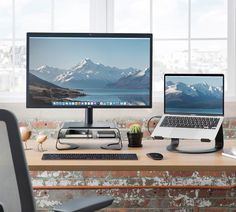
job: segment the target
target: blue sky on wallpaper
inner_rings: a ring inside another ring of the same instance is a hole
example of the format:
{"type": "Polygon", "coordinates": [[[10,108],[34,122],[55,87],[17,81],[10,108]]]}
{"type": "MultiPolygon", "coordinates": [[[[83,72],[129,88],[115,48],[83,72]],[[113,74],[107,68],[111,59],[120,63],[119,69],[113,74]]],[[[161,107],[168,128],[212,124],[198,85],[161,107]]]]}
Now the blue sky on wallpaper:
{"type": "Polygon", "coordinates": [[[79,39],[43,38],[30,38],[30,68],[35,69],[43,65],[53,66],[59,68],[67,69],[77,64],[82,60],[86,58],[90,59],[96,63],[101,63],[105,65],[118,67],[119,68],[126,68],[130,67],[137,68],[142,70],[149,67],[149,59],[150,55],[149,44],[149,39],[120,39],[90,38],[79,39]]]}
{"type": "Polygon", "coordinates": [[[172,81],[173,83],[180,82],[187,84],[187,85],[192,84],[202,83],[206,82],[209,85],[218,87],[219,86],[223,86],[223,78],[221,77],[212,77],[202,76],[204,77],[196,76],[185,76],[179,77],[181,76],[176,77],[172,76],[167,76],[166,78],[166,82],[168,81],[172,81]]]}

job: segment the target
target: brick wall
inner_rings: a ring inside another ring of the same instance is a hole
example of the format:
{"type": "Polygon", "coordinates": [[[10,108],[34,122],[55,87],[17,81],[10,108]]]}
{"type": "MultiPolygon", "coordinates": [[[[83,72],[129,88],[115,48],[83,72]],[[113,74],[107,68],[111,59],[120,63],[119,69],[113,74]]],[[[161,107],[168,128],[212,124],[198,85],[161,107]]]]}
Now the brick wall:
{"type": "MultiPolygon", "coordinates": [[[[56,138],[58,131],[64,122],[60,121],[47,121],[35,119],[35,120],[26,121],[24,120],[19,122],[20,127],[21,126],[27,126],[31,128],[33,132],[33,136],[37,135],[40,132],[46,134],[50,137],[56,138]]],[[[122,136],[125,140],[126,134],[126,133],[130,125],[134,123],[139,123],[142,127],[143,132],[145,137],[149,137],[150,133],[149,135],[147,128],[147,124],[148,120],[146,119],[139,119],[137,120],[131,119],[127,120],[108,120],[113,122],[117,125],[120,130],[122,134],[122,136]]],[[[225,139],[236,139],[236,118],[225,118],[223,125],[225,139]]],[[[159,120],[159,118],[157,118],[150,121],[149,125],[151,130],[155,127],[159,120]]]]}
{"type": "MultiPolygon", "coordinates": [[[[236,211],[236,189],[190,189],[185,187],[181,189],[127,189],[122,188],[104,189],[87,189],[65,190],[34,190],[34,195],[38,210],[50,209],[55,205],[59,204],[64,201],[81,196],[90,196],[95,194],[100,195],[108,195],[113,196],[115,200],[111,207],[103,211],[127,211],[131,212],[136,211],[236,211]]],[[[215,172],[203,172],[193,171],[195,172],[169,171],[118,171],[70,171],[30,171],[33,186],[54,185],[66,185],[103,186],[108,186],[106,185],[117,186],[121,185],[128,186],[142,185],[145,186],[168,185],[181,185],[185,186],[192,185],[228,186],[236,184],[236,170],[233,172],[227,172],[221,171],[215,172]]],[[[48,122],[50,121],[37,120],[35,121],[21,121],[20,125],[26,125],[31,127],[33,131],[33,136],[42,131],[50,137],[56,137],[62,122],[58,121],[48,122]]],[[[124,138],[127,130],[131,123],[139,122],[142,126],[145,136],[149,135],[147,131],[147,120],[115,120],[122,133],[124,138]]],[[[236,139],[236,119],[232,118],[227,118],[224,122],[224,135],[225,139],[236,139]]],[[[155,126],[158,120],[151,121],[151,128],[155,126]]]]}
{"type": "MultiPolygon", "coordinates": [[[[210,211],[210,209],[220,211],[236,211],[236,189],[191,189],[186,188],[180,189],[128,189],[100,189],[56,190],[35,190],[34,194],[38,208],[51,208],[55,205],[67,200],[82,196],[103,195],[113,196],[115,199],[110,209],[105,211],[164,211],[168,210],[191,211],[210,211]]],[[[152,171],[140,171],[136,172],[132,171],[128,172],[104,171],[91,171],[63,172],[62,171],[52,172],[45,171],[43,172],[31,172],[33,185],[47,185],[75,185],[94,186],[121,185],[125,186],[142,185],[199,185],[224,186],[231,185],[236,183],[236,172],[196,172],[152,171]]]]}

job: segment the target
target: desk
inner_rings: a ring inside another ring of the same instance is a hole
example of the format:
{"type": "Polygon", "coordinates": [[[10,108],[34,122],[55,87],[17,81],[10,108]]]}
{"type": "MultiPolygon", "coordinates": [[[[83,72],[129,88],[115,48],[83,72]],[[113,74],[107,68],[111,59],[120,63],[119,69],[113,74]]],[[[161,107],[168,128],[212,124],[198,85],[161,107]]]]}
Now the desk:
{"type": "MultiPolygon", "coordinates": [[[[55,146],[55,140],[49,140],[45,143],[46,153],[56,153],[60,152],[83,153],[136,153],[139,159],[138,161],[87,161],[83,160],[75,161],[41,161],[42,153],[37,151],[37,145],[33,140],[27,145],[34,149],[25,151],[34,188],[34,195],[39,208],[50,208],[60,199],[64,201],[71,198],[75,198],[79,196],[103,195],[114,196],[116,201],[113,205],[116,211],[123,210],[123,208],[138,208],[144,211],[148,210],[157,211],[165,209],[186,211],[186,208],[193,210],[197,208],[208,207],[214,211],[215,209],[230,208],[233,210],[236,208],[235,174],[236,166],[236,160],[222,156],[220,152],[205,154],[194,155],[169,152],[165,148],[171,141],[163,140],[143,140],[143,148],[127,148],[127,141],[122,142],[124,146],[122,150],[106,150],[100,149],[100,145],[112,142],[108,139],[104,139],[97,140],[89,139],[87,140],[79,140],[78,143],[81,147],[81,149],[65,151],[56,151],[55,146]],[[161,152],[164,156],[164,160],[159,161],[155,161],[147,157],[146,153],[154,151],[161,152]]],[[[181,141],[180,146],[188,144],[193,148],[199,148],[199,144],[207,148],[213,143],[200,143],[200,141],[181,141]]],[[[225,147],[230,147],[236,145],[236,141],[231,141],[225,140],[225,147]]]]}
{"type": "MultiPolygon", "coordinates": [[[[65,161],[61,160],[53,161],[43,161],[41,158],[43,153],[37,151],[37,144],[32,141],[29,142],[28,146],[34,149],[25,151],[29,169],[32,171],[106,171],[197,171],[236,171],[236,160],[221,155],[221,150],[220,152],[204,154],[183,154],[170,152],[166,150],[166,146],[171,142],[168,140],[143,140],[143,148],[127,148],[127,141],[123,141],[123,150],[103,150],[98,147],[103,144],[111,143],[111,139],[101,139],[97,140],[91,139],[84,140],[80,139],[79,141],[73,140],[73,142],[78,143],[81,148],[76,150],[58,151],[55,148],[55,140],[51,139],[51,140],[46,141],[44,148],[48,150],[44,153],[136,153],[138,157],[138,161],[124,161],[120,160],[115,161],[113,160],[109,161],[91,160],[69,160],[65,161]],[[159,152],[164,155],[164,159],[160,161],[156,161],[151,159],[145,155],[149,152],[159,152]]],[[[213,142],[209,143],[205,143],[198,141],[189,141],[185,140],[180,142],[180,148],[184,145],[189,146],[189,148],[199,148],[200,145],[203,148],[208,148],[214,144],[213,142]]],[[[225,149],[236,145],[236,141],[225,140],[225,149]]]]}

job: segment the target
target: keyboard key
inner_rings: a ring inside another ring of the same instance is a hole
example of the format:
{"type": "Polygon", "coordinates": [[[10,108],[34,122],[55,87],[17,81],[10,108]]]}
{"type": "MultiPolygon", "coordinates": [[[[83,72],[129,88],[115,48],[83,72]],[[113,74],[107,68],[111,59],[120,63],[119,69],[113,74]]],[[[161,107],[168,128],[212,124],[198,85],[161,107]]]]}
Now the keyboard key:
{"type": "Polygon", "coordinates": [[[165,116],[165,117],[160,125],[160,127],[169,127],[188,128],[193,128],[210,129],[215,129],[220,119],[211,117],[210,118],[206,117],[190,117],[172,116],[165,116]]]}

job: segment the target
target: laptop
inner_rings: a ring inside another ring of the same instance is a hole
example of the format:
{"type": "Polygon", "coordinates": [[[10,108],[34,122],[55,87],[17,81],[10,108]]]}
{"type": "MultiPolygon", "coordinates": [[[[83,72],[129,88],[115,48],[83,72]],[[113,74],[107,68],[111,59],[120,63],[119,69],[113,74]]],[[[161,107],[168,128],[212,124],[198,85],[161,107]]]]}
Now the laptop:
{"type": "Polygon", "coordinates": [[[151,136],[158,138],[170,138],[193,139],[197,139],[214,140],[223,122],[224,110],[224,74],[165,74],[164,79],[164,113],[151,136]]]}

